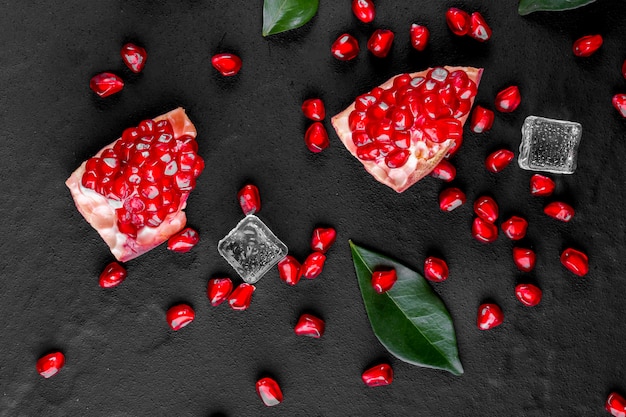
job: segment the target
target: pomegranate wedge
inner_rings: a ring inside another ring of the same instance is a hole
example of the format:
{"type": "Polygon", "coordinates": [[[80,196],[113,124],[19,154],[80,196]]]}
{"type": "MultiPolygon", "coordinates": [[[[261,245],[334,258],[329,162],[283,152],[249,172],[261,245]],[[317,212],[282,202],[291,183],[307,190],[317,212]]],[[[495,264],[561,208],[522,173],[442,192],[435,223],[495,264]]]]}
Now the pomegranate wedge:
{"type": "Polygon", "coordinates": [[[196,179],[204,167],[204,160],[197,154],[196,129],[181,107],[151,120],[144,120],[135,128],[126,129],[121,138],[106,146],[93,157],[84,162],[74,171],[66,182],[78,210],[104,240],[118,261],[125,262],[153,249],[184,228],[186,221],[185,209],[188,196],[195,186],[196,179]]]}

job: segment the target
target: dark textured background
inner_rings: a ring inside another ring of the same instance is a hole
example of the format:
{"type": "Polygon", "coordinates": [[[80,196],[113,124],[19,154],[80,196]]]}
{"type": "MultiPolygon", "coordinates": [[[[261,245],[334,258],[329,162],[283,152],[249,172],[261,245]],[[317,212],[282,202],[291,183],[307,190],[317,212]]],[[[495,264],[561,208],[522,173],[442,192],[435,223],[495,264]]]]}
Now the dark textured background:
{"type": "Polygon", "coordinates": [[[261,35],[262,1],[118,0],[49,2],[32,0],[0,2],[0,90],[2,223],[0,302],[0,416],[427,416],[602,416],[604,399],[613,390],[626,391],[624,300],[626,294],[623,179],[626,123],[610,105],[612,95],[626,90],[619,68],[626,57],[626,2],[605,0],[575,11],[517,16],[516,1],[379,1],[374,24],[362,25],[352,15],[348,1],[322,1],[317,16],[302,29],[265,39],[261,35]],[[304,98],[320,95],[332,116],[361,94],[393,75],[443,64],[485,67],[476,102],[492,109],[495,94],[510,83],[519,85],[524,101],[514,114],[497,114],[492,132],[474,136],[466,127],[465,144],[454,160],[459,173],[455,184],[466,191],[469,203],[449,214],[438,211],[437,196],[445,184],[428,177],[400,195],[374,181],[331,132],[331,147],[320,154],[311,154],[301,140],[308,124],[299,110],[304,98]],[[103,242],[78,213],[63,182],[79,163],[119,136],[124,128],[182,105],[198,128],[200,151],[207,165],[188,203],[189,224],[199,230],[202,242],[188,255],[171,254],[162,246],[127,264],[129,278],[117,289],[101,290],[96,277],[112,258],[103,242]],[[385,252],[419,271],[426,256],[439,253],[450,263],[450,280],[433,286],[453,315],[465,375],[461,376],[407,365],[390,356],[372,334],[361,300],[346,240],[385,252]],[[236,275],[216,252],[216,244],[242,217],[235,194],[247,180],[259,185],[264,203],[260,216],[300,259],[307,255],[310,233],[316,225],[332,225],[339,231],[322,276],[292,288],[280,282],[275,269],[259,282],[251,308],[244,313],[209,306],[204,290],[211,276],[236,275]],[[527,190],[531,174],[514,164],[495,176],[482,166],[486,155],[502,146],[517,152],[522,122],[530,114],[580,121],[584,129],[576,174],[556,177],[557,191],[552,199],[532,198],[527,190]],[[484,192],[497,199],[503,218],[518,213],[530,221],[526,243],[538,252],[537,268],[530,274],[517,273],[511,258],[512,242],[503,237],[486,247],[471,238],[472,201],[484,192]],[[397,34],[391,55],[380,61],[364,50],[354,62],[340,63],[329,54],[330,43],[346,30],[364,46],[370,33],[381,26],[397,34]],[[445,24],[444,13],[450,5],[482,12],[495,33],[486,45],[451,35],[445,24]],[[101,101],[88,88],[89,77],[104,70],[117,71],[128,83],[121,94],[101,101]],[[381,360],[391,361],[396,377],[391,386],[368,390],[360,380],[361,371],[381,360]],[[253,389],[258,376],[273,375],[283,387],[285,402],[274,409],[264,407],[253,389]],[[294,337],[292,328],[301,312],[314,312],[326,320],[328,330],[321,340],[294,337]],[[590,274],[580,279],[561,267],[559,253],[569,245],[586,250],[591,260],[590,274]],[[150,54],[143,74],[133,75],[124,68],[118,50],[128,40],[144,45],[150,54]],[[487,299],[497,302],[505,312],[505,324],[486,333],[475,327],[476,307],[487,299]],[[182,300],[194,306],[198,318],[177,334],[167,329],[165,309],[182,300]],[[68,359],[64,370],[46,381],[35,372],[36,358],[52,349],[61,349],[68,359]],[[225,50],[239,54],[245,63],[239,75],[227,80],[212,69],[209,57],[225,50]],[[526,309],[513,297],[514,284],[523,281],[537,282],[545,293],[541,305],[526,309]],[[588,59],[575,58],[570,51],[575,38],[600,32],[606,40],[600,51],[588,59]],[[572,223],[562,224],[542,214],[543,204],[556,198],[571,203],[577,211],[572,223]],[[433,34],[428,49],[420,54],[409,47],[409,29],[412,22],[427,24],[433,34]]]}

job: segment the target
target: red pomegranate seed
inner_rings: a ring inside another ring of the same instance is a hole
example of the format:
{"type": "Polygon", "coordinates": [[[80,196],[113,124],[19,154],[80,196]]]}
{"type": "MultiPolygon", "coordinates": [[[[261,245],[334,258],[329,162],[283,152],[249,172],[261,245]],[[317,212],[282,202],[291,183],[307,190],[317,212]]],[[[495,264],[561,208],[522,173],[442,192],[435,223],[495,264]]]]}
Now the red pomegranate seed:
{"type": "Polygon", "coordinates": [[[501,149],[492,153],[487,157],[485,161],[485,165],[488,170],[493,173],[498,173],[505,169],[510,163],[514,159],[514,154],[512,151],[505,149],[501,149]]]}
{"type": "Polygon", "coordinates": [[[410,31],[411,45],[418,51],[423,51],[426,47],[428,43],[430,34],[428,27],[416,24],[412,24],[410,31]]]}
{"type": "Polygon", "coordinates": [[[446,21],[450,29],[455,35],[459,36],[463,36],[468,34],[470,30],[470,17],[468,13],[464,11],[457,8],[449,8],[446,14],[446,21]]]}
{"type": "Polygon", "coordinates": [[[449,270],[446,262],[442,259],[432,256],[425,259],[424,266],[424,277],[429,280],[433,282],[442,282],[448,279],[449,274],[449,270]]]}
{"type": "Polygon", "coordinates": [[[261,205],[260,194],[258,189],[255,185],[251,184],[247,184],[239,191],[237,197],[241,208],[245,216],[246,215],[258,213],[261,209],[261,205]]]}
{"type": "Polygon", "coordinates": [[[504,233],[509,239],[514,240],[519,240],[525,237],[528,225],[528,223],[525,219],[518,216],[513,216],[504,222],[503,222],[501,226],[504,233]]]}
{"type": "Polygon", "coordinates": [[[379,364],[363,372],[362,377],[362,381],[369,387],[375,387],[388,385],[392,383],[393,379],[393,370],[390,365],[386,364],[379,364]]]}
{"type": "Polygon", "coordinates": [[[213,278],[208,281],[207,288],[207,296],[212,306],[217,306],[223,303],[228,297],[231,293],[233,288],[233,284],[230,278],[213,278]]]}
{"type": "Polygon", "coordinates": [[[610,413],[613,417],[626,417],[626,399],[616,392],[612,392],[608,397],[605,406],[606,411],[610,413]]]}
{"type": "Polygon", "coordinates": [[[456,175],[456,170],[453,164],[451,164],[447,159],[443,159],[435,167],[431,172],[430,175],[435,178],[440,179],[446,182],[450,182],[455,179],[456,175]]]}
{"type": "Polygon", "coordinates": [[[490,303],[485,303],[480,306],[478,310],[477,325],[480,330],[488,330],[500,325],[503,321],[504,316],[502,311],[498,305],[490,303]]]}
{"type": "Polygon", "coordinates": [[[310,151],[314,153],[318,153],[325,149],[329,146],[329,140],[327,132],[325,128],[321,122],[315,122],[308,128],[305,134],[304,140],[307,147],[310,151]]]}
{"type": "Polygon", "coordinates": [[[536,306],[541,301],[542,295],[542,291],[536,286],[532,284],[518,284],[515,288],[515,293],[516,297],[524,306],[531,307],[536,306]]]}
{"type": "Polygon", "coordinates": [[[186,304],[180,304],[170,308],[166,314],[166,318],[169,325],[172,330],[177,331],[188,325],[193,321],[195,317],[195,313],[192,307],[186,304]]]}
{"type": "Polygon", "coordinates": [[[615,109],[619,112],[622,117],[626,118],[626,94],[615,94],[612,99],[612,103],[615,109]]]}
{"type": "Polygon", "coordinates": [[[261,399],[264,404],[269,407],[279,405],[283,400],[283,394],[278,383],[274,379],[267,377],[261,379],[256,382],[256,391],[258,395],[261,399]]]}
{"type": "Polygon", "coordinates": [[[117,262],[113,261],[107,265],[100,275],[99,279],[99,283],[100,287],[105,288],[111,288],[116,286],[120,284],[124,281],[127,276],[127,272],[125,268],[117,262]]]}
{"type": "Polygon", "coordinates": [[[304,101],[302,105],[302,111],[305,117],[311,120],[316,121],[322,121],[325,117],[325,108],[324,104],[322,100],[318,98],[312,98],[304,101]]]}
{"type": "Polygon", "coordinates": [[[455,187],[451,187],[443,190],[439,196],[439,206],[442,211],[451,211],[464,204],[466,200],[465,194],[459,189],[455,187]]]}
{"type": "Polygon", "coordinates": [[[598,35],[592,35],[584,36],[576,40],[573,45],[573,52],[575,56],[580,57],[589,57],[594,53],[601,47],[603,43],[603,39],[601,35],[597,34],[598,35]]]}
{"type": "Polygon", "coordinates": [[[300,280],[301,276],[301,265],[292,255],[288,255],[280,261],[277,266],[279,274],[279,278],[284,282],[289,285],[293,286],[297,284],[300,280]]]}
{"type": "Polygon", "coordinates": [[[546,176],[539,174],[535,174],[531,177],[530,184],[530,191],[531,195],[536,196],[548,196],[552,194],[555,188],[555,184],[553,180],[546,176]]]}
{"type": "Polygon", "coordinates": [[[521,95],[518,86],[510,86],[500,91],[496,96],[495,103],[496,109],[501,112],[512,112],[517,109],[521,102],[521,95]]]}
{"type": "Polygon", "coordinates": [[[257,289],[254,285],[246,283],[242,283],[237,287],[233,290],[228,298],[228,302],[230,306],[233,310],[244,310],[248,309],[251,303],[253,293],[257,289]]]}
{"type": "Polygon", "coordinates": [[[375,8],[374,3],[370,0],[352,0],[352,10],[354,14],[358,19],[364,23],[369,23],[373,21],[375,17],[375,8]]]}
{"type": "Polygon", "coordinates": [[[376,57],[383,58],[387,56],[392,46],[394,38],[394,34],[391,30],[381,29],[377,29],[371,36],[368,41],[367,46],[368,50],[376,57]]]}
{"type": "Polygon", "coordinates": [[[47,379],[57,374],[63,367],[65,363],[65,357],[63,353],[58,351],[50,353],[39,358],[36,364],[36,368],[38,373],[43,377],[47,379]]]}
{"type": "Polygon", "coordinates": [[[121,56],[123,61],[126,65],[132,72],[137,73],[141,72],[144,67],[147,58],[147,54],[145,49],[132,43],[128,43],[122,46],[121,52],[121,56]]]}
{"type": "Polygon", "coordinates": [[[475,133],[481,133],[491,130],[494,120],[494,112],[478,105],[476,105],[472,114],[470,126],[471,130],[475,133]]]}
{"type": "Polygon", "coordinates": [[[336,233],[335,229],[331,227],[325,228],[317,227],[313,232],[311,242],[311,250],[326,253],[328,250],[334,243],[336,239],[336,233]]]}
{"type": "Polygon", "coordinates": [[[470,23],[470,28],[469,35],[473,38],[481,42],[485,42],[491,38],[492,32],[491,28],[489,27],[484,18],[479,12],[475,12],[471,14],[470,23]]]}
{"type": "Polygon", "coordinates": [[[237,74],[241,69],[242,65],[242,61],[237,55],[230,53],[222,53],[214,55],[211,59],[211,62],[213,67],[224,76],[233,76],[237,74]]]}
{"type": "Polygon", "coordinates": [[[574,209],[569,205],[563,202],[553,202],[544,207],[544,213],[553,218],[565,222],[569,222],[573,217],[575,213],[574,209]]]}
{"type": "Polygon", "coordinates": [[[331,47],[331,52],[333,56],[337,59],[342,61],[346,61],[351,60],[357,57],[360,50],[358,42],[352,35],[346,33],[338,37],[333,43],[331,47]]]}
{"type": "Polygon", "coordinates": [[[103,72],[92,77],[90,81],[90,88],[99,96],[103,98],[112,95],[121,91],[124,87],[124,83],[122,79],[116,75],[112,73],[107,72],[103,72]]]}
{"type": "Polygon", "coordinates": [[[302,277],[309,279],[313,279],[319,276],[323,269],[326,257],[323,253],[319,252],[313,252],[306,258],[301,267],[302,271],[302,277]]]}
{"type": "Polygon", "coordinates": [[[390,290],[393,286],[397,280],[397,275],[395,269],[379,271],[374,271],[372,275],[371,283],[373,288],[378,294],[382,294],[390,290]]]}
{"type": "Polygon", "coordinates": [[[480,196],[474,203],[474,211],[479,217],[488,222],[493,223],[497,220],[499,212],[499,208],[497,204],[494,199],[488,196],[480,196]]]}
{"type": "Polygon", "coordinates": [[[176,234],[172,236],[168,239],[168,250],[179,253],[187,253],[198,243],[200,238],[198,232],[191,228],[187,227],[176,234]]]}
{"type": "Polygon", "coordinates": [[[582,277],[587,274],[589,270],[588,259],[587,255],[580,251],[576,250],[572,248],[566,248],[562,253],[560,259],[561,263],[570,271],[575,274],[582,277]]]}
{"type": "Polygon", "coordinates": [[[525,272],[529,272],[534,268],[536,260],[536,256],[534,251],[530,249],[518,247],[514,247],[512,252],[513,254],[513,259],[516,266],[519,270],[525,272]]]}
{"type": "Polygon", "coordinates": [[[478,241],[482,243],[491,243],[497,240],[498,234],[498,228],[492,223],[486,221],[479,217],[475,217],[473,221],[472,228],[472,236],[478,241]]]}
{"type": "Polygon", "coordinates": [[[294,329],[295,334],[299,336],[304,336],[314,338],[319,338],[323,335],[325,328],[325,324],[323,320],[317,317],[310,314],[302,314],[299,319],[294,329]]]}

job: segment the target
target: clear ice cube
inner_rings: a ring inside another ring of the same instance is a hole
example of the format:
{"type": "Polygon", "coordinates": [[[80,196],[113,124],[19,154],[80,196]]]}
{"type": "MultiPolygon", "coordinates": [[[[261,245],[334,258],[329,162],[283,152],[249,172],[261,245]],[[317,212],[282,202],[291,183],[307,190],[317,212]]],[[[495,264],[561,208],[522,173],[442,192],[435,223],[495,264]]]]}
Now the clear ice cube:
{"type": "Polygon", "coordinates": [[[288,254],[287,246],[275,236],[269,228],[257,217],[253,215],[248,215],[218,243],[218,251],[238,273],[245,282],[252,284],[258,281],[274,266],[288,254]]]}
{"type": "Polygon", "coordinates": [[[518,162],[520,167],[527,170],[566,174],[573,174],[577,166],[577,154],[582,132],[582,127],[579,123],[534,116],[528,116],[522,127],[522,138],[518,162]]]}

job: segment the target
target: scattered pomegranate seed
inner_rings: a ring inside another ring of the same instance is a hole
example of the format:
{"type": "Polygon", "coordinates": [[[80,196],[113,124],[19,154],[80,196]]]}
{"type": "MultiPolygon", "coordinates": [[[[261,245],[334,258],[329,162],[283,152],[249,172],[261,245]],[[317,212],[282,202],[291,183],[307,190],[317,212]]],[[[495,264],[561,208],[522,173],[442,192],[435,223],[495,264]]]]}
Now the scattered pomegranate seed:
{"type": "Polygon", "coordinates": [[[486,158],[485,163],[487,170],[493,173],[498,173],[505,169],[510,163],[514,159],[514,154],[512,151],[505,149],[501,149],[492,153],[486,158]]]}
{"type": "Polygon", "coordinates": [[[563,202],[552,202],[547,205],[544,209],[544,213],[553,218],[565,222],[569,222],[573,217],[575,213],[574,209],[569,205],[563,202]]]}
{"type": "Polygon", "coordinates": [[[470,26],[469,35],[473,38],[481,42],[485,42],[491,38],[492,32],[491,28],[489,27],[484,18],[479,12],[475,12],[471,14],[470,22],[470,26]]]}
{"type": "Polygon", "coordinates": [[[589,57],[594,53],[602,46],[603,42],[602,36],[598,34],[599,35],[592,35],[584,36],[576,40],[573,45],[573,52],[575,56],[580,57],[589,57]]]}
{"type": "Polygon", "coordinates": [[[446,14],[446,21],[448,26],[453,33],[458,36],[463,36],[468,34],[470,30],[470,17],[468,13],[464,11],[457,8],[449,8],[446,14]]]}
{"type": "Polygon", "coordinates": [[[301,265],[292,255],[288,255],[280,261],[277,266],[279,274],[279,278],[284,282],[289,285],[293,286],[297,284],[300,280],[301,276],[301,265]]]}
{"type": "Polygon", "coordinates": [[[180,304],[170,308],[166,314],[166,318],[169,325],[172,330],[177,331],[181,329],[189,324],[193,321],[195,317],[195,313],[192,307],[186,304],[180,304]]]}
{"type": "Polygon", "coordinates": [[[368,50],[376,57],[383,58],[387,56],[392,46],[394,38],[394,34],[391,30],[381,29],[377,29],[371,36],[368,41],[367,46],[368,50]]]}
{"type": "Polygon", "coordinates": [[[626,118],[626,94],[615,94],[612,99],[612,103],[615,109],[619,112],[622,117],[626,118]]]}
{"type": "Polygon", "coordinates": [[[325,324],[323,320],[317,317],[310,314],[302,314],[299,319],[294,329],[295,334],[299,336],[304,336],[314,338],[318,338],[322,337],[325,329],[325,324]]]}
{"type": "Polygon", "coordinates": [[[212,306],[217,306],[223,303],[228,297],[232,291],[233,287],[233,284],[230,278],[213,278],[208,281],[207,288],[207,296],[212,306]]]}
{"type": "Polygon", "coordinates": [[[504,233],[509,239],[514,240],[519,240],[525,237],[528,225],[528,222],[524,218],[517,216],[513,216],[504,222],[503,222],[501,226],[504,233]]]}
{"type": "Polygon", "coordinates": [[[283,400],[283,394],[278,383],[274,379],[267,377],[261,379],[256,382],[256,391],[259,396],[265,405],[269,407],[279,405],[283,400]]]}
{"type": "Polygon", "coordinates": [[[352,0],[352,10],[354,14],[358,19],[364,23],[369,23],[373,21],[375,17],[375,8],[374,3],[370,0],[352,0]]]}
{"type": "Polygon", "coordinates": [[[241,69],[242,65],[242,61],[237,55],[230,53],[222,53],[214,55],[211,59],[211,62],[213,67],[224,76],[233,76],[237,74],[241,69]]]}
{"type": "Polygon", "coordinates": [[[107,265],[100,275],[99,279],[99,283],[100,287],[105,288],[111,288],[116,286],[120,284],[124,281],[127,276],[127,272],[125,268],[117,262],[113,261],[107,265]]]}
{"type": "Polygon", "coordinates": [[[539,174],[535,174],[531,177],[530,184],[530,191],[531,195],[536,196],[548,196],[552,194],[555,188],[555,184],[553,180],[546,176],[539,174]]]}
{"type": "Polygon", "coordinates": [[[309,279],[313,279],[319,276],[323,269],[326,257],[323,253],[319,252],[313,252],[307,257],[303,263],[301,268],[302,272],[302,277],[309,279]]]}
{"type": "Polygon", "coordinates": [[[424,277],[429,280],[433,282],[442,282],[448,279],[449,274],[449,270],[446,262],[442,259],[432,256],[425,259],[424,266],[424,277]]]}
{"type": "Polygon", "coordinates": [[[426,47],[428,43],[430,34],[428,27],[416,24],[412,24],[410,31],[411,45],[418,51],[423,51],[426,47]]]}
{"type": "Polygon", "coordinates": [[[495,115],[493,111],[482,107],[478,105],[474,108],[471,119],[470,126],[471,130],[475,133],[481,133],[489,131],[492,127],[494,120],[495,115]]]}
{"type": "Polygon", "coordinates": [[[324,104],[322,100],[318,98],[312,98],[304,101],[302,105],[302,111],[305,117],[311,120],[316,121],[322,121],[325,117],[325,108],[324,104]]]}
{"type": "Polygon", "coordinates": [[[255,185],[251,184],[247,184],[241,188],[237,195],[238,200],[241,208],[245,216],[246,215],[258,213],[261,209],[261,202],[259,190],[255,185]]]}
{"type": "Polygon", "coordinates": [[[613,417],[626,417],[626,399],[616,392],[612,392],[608,397],[605,406],[606,411],[610,413],[613,417]]]}
{"type": "Polygon", "coordinates": [[[65,363],[65,357],[63,353],[58,351],[50,353],[39,358],[36,364],[36,368],[38,373],[43,377],[47,379],[57,374],[63,367],[65,363]]]}
{"type": "Polygon", "coordinates": [[[112,73],[107,72],[103,72],[92,77],[90,81],[90,88],[100,97],[104,98],[119,92],[123,89],[124,83],[122,79],[116,75],[112,73]]]}
{"type": "Polygon", "coordinates": [[[521,95],[518,86],[510,86],[500,91],[496,96],[495,103],[496,109],[501,112],[512,112],[517,109],[521,102],[521,95]]]}
{"type": "Polygon", "coordinates": [[[478,241],[482,243],[491,243],[497,240],[498,234],[498,228],[492,223],[486,221],[479,217],[475,217],[473,221],[472,228],[472,236],[478,241]]]}
{"type": "Polygon", "coordinates": [[[372,275],[371,283],[373,288],[378,294],[382,294],[390,290],[393,286],[397,280],[397,275],[395,269],[379,271],[374,271],[372,275]]]}
{"type": "Polygon", "coordinates": [[[503,321],[504,316],[502,311],[498,305],[490,303],[485,303],[480,306],[478,310],[477,325],[480,330],[488,330],[500,325],[503,321]]]}
{"type": "Polygon", "coordinates": [[[429,175],[435,178],[440,179],[446,182],[450,182],[455,179],[456,175],[456,170],[453,164],[447,160],[443,158],[435,167],[429,175]]]}
{"type": "Polygon", "coordinates": [[[441,210],[449,212],[464,204],[466,200],[465,194],[459,189],[455,187],[451,187],[443,190],[439,196],[439,205],[441,210]]]}
{"type": "Polygon", "coordinates": [[[587,255],[580,251],[576,250],[572,248],[566,248],[562,253],[560,259],[561,263],[570,271],[576,275],[581,276],[581,277],[587,274],[589,270],[588,259],[587,255]]]}
{"type": "Polygon", "coordinates": [[[379,364],[363,372],[362,377],[363,382],[369,387],[375,387],[388,385],[392,383],[393,379],[393,370],[389,364],[379,364]]]}
{"type": "Polygon", "coordinates": [[[331,227],[325,228],[318,227],[314,229],[312,236],[311,243],[311,250],[326,253],[328,250],[334,243],[336,239],[336,233],[335,229],[331,227]]]}
{"type": "Polygon", "coordinates": [[[189,227],[187,227],[176,234],[172,236],[168,239],[168,250],[179,253],[187,253],[198,243],[200,239],[199,235],[197,231],[189,227]]]}
{"type": "Polygon", "coordinates": [[[536,261],[536,256],[534,251],[528,248],[514,247],[512,251],[513,255],[513,259],[516,266],[519,270],[525,272],[529,272],[534,268],[536,261]]]}
{"type": "Polygon", "coordinates": [[[542,295],[542,291],[536,286],[532,284],[518,284],[515,288],[515,293],[516,297],[524,306],[531,307],[536,306],[541,301],[542,295]]]}
{"type": "Polygon", "coordinates": [[[139,73],[143,70],[147,58],[147,54],[145,49],[132,43],[128,43],[122,46],[121,52],[121,56],[123,61],[130,70],[135,73],[139,73]]]}
{"type": "Polygon", "coordinates": [[[481,196],[475,200],[474,205],[474,212],[482,219],[490,223],[494,223],[497,219],[499,214],[499,208],[497,204],[493,198],[488,196],[481,196]]]}
{"type": "Polygon", "coordinates": [[[230,306],[233,310],[244,310],[248,309],[251,303],[253,293],[257,289],[254,285],[246,283],[242,283],[234,289],[228,298],[228,302],[230,306]]]}
{"type": "Polygon", "coordinates": [[[331,52],[333,56],[337,59],[342,61],[346,61],[351,60],[357,57],[360,50],[358,42],[352,35],[346,33],[341,35],[334,42],[331,47],[331,52]]]}
{"type": "Polygon", "coordinates": [[[318,153],[325,149],[329,146],[329,140],[327,132],[325,128],[321,122],[314,122],[307,130],[305,134],[304,140],[307,147],[310,151],[314,153],[318,153]]]}

